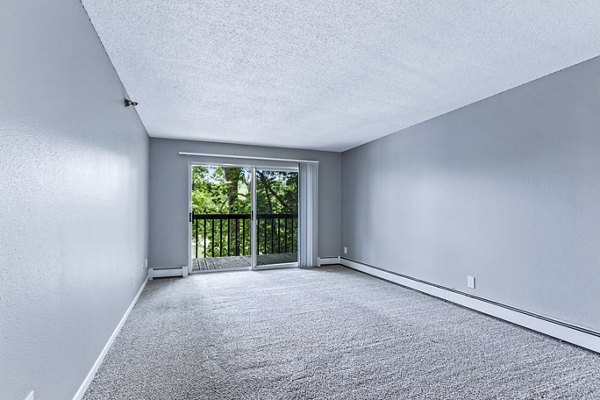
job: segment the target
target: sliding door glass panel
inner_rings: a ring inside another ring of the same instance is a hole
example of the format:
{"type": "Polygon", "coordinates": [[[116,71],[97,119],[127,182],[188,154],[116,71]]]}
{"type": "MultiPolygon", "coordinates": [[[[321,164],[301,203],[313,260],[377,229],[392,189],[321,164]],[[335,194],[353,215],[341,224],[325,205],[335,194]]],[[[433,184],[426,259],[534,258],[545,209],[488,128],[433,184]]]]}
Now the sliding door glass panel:
{"type": "Polygon", "coordinates": [[[256,244],[257,250],[256,263],[257,267],[269,265],[298,263],[298,172],[293,170],[276,170],[256,169],[256,235],[256,244]]]}
{"type": "Polygon", "coordinates": [[[252,172],[251,168],[228,166],[218,166],[192,165],[191,218],[192,240],[191,246],[192,256],[192,269],[196,271],[247,269],[251,268],[251,178],[252,172]]]}

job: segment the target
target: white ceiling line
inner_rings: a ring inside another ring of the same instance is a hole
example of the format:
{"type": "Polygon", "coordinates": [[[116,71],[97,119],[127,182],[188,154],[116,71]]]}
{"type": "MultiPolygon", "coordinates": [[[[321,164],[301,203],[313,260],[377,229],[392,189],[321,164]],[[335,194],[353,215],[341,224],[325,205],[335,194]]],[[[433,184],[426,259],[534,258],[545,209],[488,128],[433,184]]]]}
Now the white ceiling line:
{"type": "Polygon", "coordinates": [[[186,156],[199,156],[206,157],[223,158],[244,159],[253,160],[270,161],[293,162],[320,163],[315,160],[297,159],[280,158],[268,157],[251,156],[235,155],[218,154],[210,153],[203,153],[183,152],[179,152],[179,155],[186,156]]]}

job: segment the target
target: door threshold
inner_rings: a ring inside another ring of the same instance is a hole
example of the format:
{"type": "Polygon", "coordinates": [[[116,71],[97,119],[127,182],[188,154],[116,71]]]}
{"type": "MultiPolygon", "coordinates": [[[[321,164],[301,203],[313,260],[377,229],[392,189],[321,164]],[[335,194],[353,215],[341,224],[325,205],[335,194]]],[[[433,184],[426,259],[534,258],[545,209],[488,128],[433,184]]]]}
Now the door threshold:
{"type": "Polygon", "coordinates": [[[199,275],[209,273],[227,272],[244,271],[250,271],[253,269],[249,266],[247,267],[230,268],[220,269],[200,270],[194,270],[189,274],[194,275],[199,275]]]}
{"type": "Polygon", "coordinates": [[[292,263],[286,263],[272,264],[257,266],[254,269],[255,271],[260,270],[279,269],[294,268],[298,268],[298,262],[294,262],[292,263]]]}
{"type": "Polygon", "coordinates": [[[253,269],[251,267],[235,268],[216,269],[204,270],[193,270],[189,275],[200,275],[208,273],[230,272],[241,271],[259,271],[263,270],[284,269],[298,268],[298,263],[296,262],[294,263],[287,263],[271,264],[267,265],[259,266],[253,269]]]}

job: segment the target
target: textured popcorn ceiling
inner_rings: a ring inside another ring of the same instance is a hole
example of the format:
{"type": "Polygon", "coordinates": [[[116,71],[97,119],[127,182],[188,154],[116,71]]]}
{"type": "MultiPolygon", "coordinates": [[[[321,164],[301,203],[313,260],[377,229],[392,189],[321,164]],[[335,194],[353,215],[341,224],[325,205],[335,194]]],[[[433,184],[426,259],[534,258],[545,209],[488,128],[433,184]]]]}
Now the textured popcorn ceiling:
{"type": "Polygon", "coordinates": [[[262,0],[210,1],[186,0],[82,0],[85,7],[131,97],[140,103],[137,109],[151,136],[331,150],[344,150],[415,124],[593,57],[600,55],[600,1],[531,0],[507,1],[389,0],[269,1],[262,0]]]}

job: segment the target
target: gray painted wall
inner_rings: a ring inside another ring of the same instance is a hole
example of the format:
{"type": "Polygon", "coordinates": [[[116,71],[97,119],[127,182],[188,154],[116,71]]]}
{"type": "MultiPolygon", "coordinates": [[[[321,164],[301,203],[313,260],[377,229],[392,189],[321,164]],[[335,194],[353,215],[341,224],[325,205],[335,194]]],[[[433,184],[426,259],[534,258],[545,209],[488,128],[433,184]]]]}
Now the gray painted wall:
{"type": "Polygon", "coordinates": [[[200,158],[181,156],[177,153],[183,151],[188,152],[218,154],[318,160],[320,164],[319,169],[319,253],[321,257],[339,255],[341,216],[341,157],[340,153],[240,145],[152,138],[150,142],[150,251],[149,267],[165,267],[188,264],[188,166],[190,162],[200,158]]]}
{"type": "Polygon", "coordinates": [[[79,1],[46,2],[23,0],[3,0],[0,5],[0,50],[0,247],[0,399],[23,399],[34,389],[36,400],[72,398],[143,282],[142,265],[147,255],[148,138],[135,110],[122,107],[123,88],[79,1]]]}
{"type": "Polygon", "coordinates": [[[349,247],[348,258],[480,296],[582,326],[600,331],[600,173],[600,59],[596,58],[343,153],[343,244],[349,247]],[[477,277],[477,289],[466,289],[467,274],[477,277]]]}

